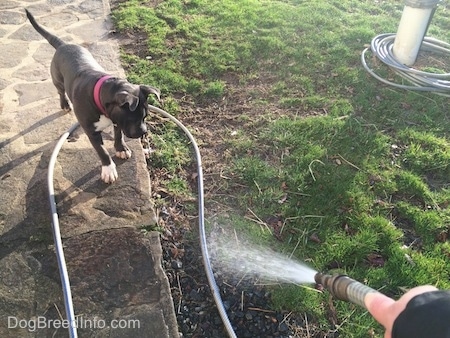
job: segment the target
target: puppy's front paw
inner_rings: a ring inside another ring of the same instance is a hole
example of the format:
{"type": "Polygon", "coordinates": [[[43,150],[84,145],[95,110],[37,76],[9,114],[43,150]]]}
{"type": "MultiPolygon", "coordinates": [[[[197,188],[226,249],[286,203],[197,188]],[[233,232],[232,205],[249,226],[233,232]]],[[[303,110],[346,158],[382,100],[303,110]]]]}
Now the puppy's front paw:
{"type": "Polygon", "coordinates": [[[107,166],[102,166],[101,178],[106,184],[112,183],[116,181],[118,177],[118,172],[117,174],[116,166],[114,162],[111,162],[111,164],[107,166]]]}
{"type": "Polygon", "coordinates": [[[132,154],[130,150],[128,149],[126,149],[122,151],[116,151],[116,157],[122,159],[128,159],[130,158],[132,154]]]}

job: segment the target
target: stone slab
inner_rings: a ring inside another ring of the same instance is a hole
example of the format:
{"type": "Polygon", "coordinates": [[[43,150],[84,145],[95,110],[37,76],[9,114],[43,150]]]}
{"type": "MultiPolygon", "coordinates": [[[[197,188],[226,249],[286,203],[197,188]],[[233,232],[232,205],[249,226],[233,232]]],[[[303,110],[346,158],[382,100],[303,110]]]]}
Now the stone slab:
{"type": "MultiPolygon", "coordinates": [[[[109,0],[2,0],[0,4],[0,42],[3,48],[0,57],[0,337],[68,337],[67,328],[58,328],[53,325],[37,328],[30,326],[39,318],[52,321],[65,319],[63,295],[53,240],[47,185],[47,169],[54,146],[59,138],[75,121],[74,114],[61,111],[58,96],[49,76],[49,67],[54,50],[27,22],[22,8],[27,7],[43,25],[67,42],[79,43],[89,48],[101,64],[115,76],[124,76],[118,57],[118,46],[108,35],[112,23],[107,17],[109,9],[109,0]],[[14,320],[25,322],[26,327],[19,327],[14,320]]],[[[54,175],[55,195],[74,302],[76,318],[101,319],[107,326],[79,327],[79,337],[179,337],[168,281],[161,266],[161,249],[158,232],[140,231],[156,223],[156,217],[151,197],[149,176],[140,140],[127,140],[134,156],[127,161],[115,159],[120,177],[116,184],[106,185],[100,179],[100,161],[83,131],[78,130],[63,147],[57,161],[54,175]],[[114,319],[131,324],[139,322],[139,326],[113,328],[111,323],[114,319]]],[[[109,130],[104,136],[106,147],[114,154],[112,137],[109,130]]]]}

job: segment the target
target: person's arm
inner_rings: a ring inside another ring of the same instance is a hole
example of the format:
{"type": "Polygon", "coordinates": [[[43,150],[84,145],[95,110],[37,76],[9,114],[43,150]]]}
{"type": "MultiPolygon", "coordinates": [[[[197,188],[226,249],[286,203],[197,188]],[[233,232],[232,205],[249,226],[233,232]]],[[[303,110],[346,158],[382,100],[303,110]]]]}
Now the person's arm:
{"type": "Polygon", "coordinates": [[[365,298],[365,305],[374,318],[386,328],[385,338],[450,338],[450,291],[440,291],[432,286],[421,286],[412,289],[405,294],[397,301],[394,300],[380,293],[369,293],[365,298]]]}

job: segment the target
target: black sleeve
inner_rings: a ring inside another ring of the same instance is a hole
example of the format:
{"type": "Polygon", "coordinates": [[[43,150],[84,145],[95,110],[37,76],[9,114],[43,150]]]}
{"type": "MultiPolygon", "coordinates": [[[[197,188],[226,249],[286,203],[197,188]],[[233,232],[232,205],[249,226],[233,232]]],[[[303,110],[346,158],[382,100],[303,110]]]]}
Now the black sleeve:
{"type": "Polygon", "coordinates": [[[439,291],[441,290],[424,293],[414,297],[408,303],[405,309],[400,314],[394,322],[392,333],[392,338],[450,338],[450,291],[439,291]]]}

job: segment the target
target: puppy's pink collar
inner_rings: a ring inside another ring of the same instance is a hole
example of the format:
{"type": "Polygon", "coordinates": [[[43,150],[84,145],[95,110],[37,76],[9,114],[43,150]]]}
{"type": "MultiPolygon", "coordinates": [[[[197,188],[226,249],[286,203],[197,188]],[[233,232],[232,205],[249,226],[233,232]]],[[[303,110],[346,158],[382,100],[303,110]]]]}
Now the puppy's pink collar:
{"type": "Polygon", "coordinates": [[[104,107],[101,102],[100,95],[100,91],[103,84],[106,80],[112,77],[113,76],[105,75],[104,75],[97,81],[94,87],[93,95],[94,97],[94,101],[97,107],[102,113],[104,115],[107,117],[109,117],[104,107]]]}

